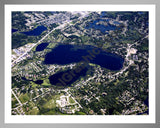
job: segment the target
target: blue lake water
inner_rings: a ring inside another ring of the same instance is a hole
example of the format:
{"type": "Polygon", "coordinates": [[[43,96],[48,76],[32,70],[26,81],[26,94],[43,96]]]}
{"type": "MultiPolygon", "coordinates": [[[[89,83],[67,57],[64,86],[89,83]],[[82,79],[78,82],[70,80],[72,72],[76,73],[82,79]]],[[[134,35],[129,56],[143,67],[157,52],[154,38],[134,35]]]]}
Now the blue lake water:
{"type": "Polygon", "coordinates": [[[68,71],[63,71],[50,76],[49,79],[49,80],[52,85],[61,86],[70,86],[70,85],[81,77],[85,76],[87,71],[87,70],[86,66],[85,68],[80,68],[76,67],[78,68],[67,70],[68,71]]]}
{"type": "MultiPolygon", "coordinates": [[[[148,96],[144,102],[145,106],[146,104],[149,109],[149,99],[149,98],[148,96]]],[[[145,113],[149,114],[149,110],[148,108],[147,111],[145,113]]]]}
{"type": "Polygon", "coordinates": [[[42,51],[47,47],[49,43],[43,43],[39,44],[36,48],[36,51],[42,51]]]}
{"type": "MultiPolygon", "coordinates": [[[[99,48],[88,45],[83,46],[75,45],[61,45],[63,44],[56,46],[51,52],[47,53],[45,57],[44,64],[56,64],[63,65],[73,63],[83,62],[83,65],[87,65],[87,66],[80,66],[83,67],[80,72],[76,73],[75,74],[76,70],[75,69],[64,71],[57,73],[49,77],[50,82],[52,85],[61,86],[67,86],[71,84],[77,80],[82,76],[85,76],[88,70],[88,63],[92,63],[97,64],[105,68],[112,70],[120,70],[123,66],[124,59],[118,55],[110,53],[108,53],[103,50],[99,48]],[[65,78],[71,80],[67,81],[63,80],[63,74],[66,74],[65,78]]],[[[78,69],[77,67],[76,69],[78,69]]]]}
{"type": "Polygon", "coordinates": [[[43,80],[42,80],[33,81],[37,84],[42,84],[43,82],[43,80]]]}
{"type": "Polygon", "coordinates": [[[85,62],[89,61],[91,63],[99,65],[102,67],[112,70],[120,70],[123,66],[124,59],[118,55],[106,52],[103,50],[102,50],[99,48],[88,45],[83,46],[75,45],[59,45],[53,49],[52,50],[51,52],[47,53],[45,57],[44,64],[56,64],[63,65],[72,63],[76,63],[81,61],[85,61],[85,62]]]}
{"type": "Polygon", "coordinates": [[[22,33],[29,36],[37,36],[41,35],[42,32],[48,29],[46,27],[42,25],[43,26],[38,26],[38,27],[30,31],[22,32],[20,33],[22,33]]]}
{"type": "Polygon", "coordinates": [[[17,32],[15,31],[19,31],[16,29],[12,29],[12,33],[17,32]]]}
{"type": "Polygon", "coordinates": [[[144,102],[148,107],[149,105],[149,99],[148,96],[144,102]]]}
{"type": "Polygon", "coordinates": [[[25,77],[21,77],[22,80],[28,81],[32,81],[37,84],[42,84],[43,82],[43,80],[37,80],[35,81],[26,79],[25,77]]]}
{"type": "Polygon", "coordinates": [[[100,30],[103,34],[108,33],[105,31],[115,30],[116,28],[116,26],[114,25],[109,24],[108,20],[109,22],[109,19],[105,20],[106,19],[98,19],[94,21],[87,26],[86,25],[86,29],[88,29],[92,28],[98,30],[100,30]],[[104,26],[106,25],[99,24],[95,24],[100,21],[103,21],[108,23],[108,25],[104,26]]]}

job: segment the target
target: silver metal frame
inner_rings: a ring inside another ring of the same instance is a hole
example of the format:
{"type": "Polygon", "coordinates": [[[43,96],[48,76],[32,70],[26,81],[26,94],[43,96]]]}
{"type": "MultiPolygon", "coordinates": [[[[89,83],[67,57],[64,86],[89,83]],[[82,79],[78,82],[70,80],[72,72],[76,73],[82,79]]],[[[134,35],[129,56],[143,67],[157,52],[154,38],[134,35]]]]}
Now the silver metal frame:
{"type": "Polygon", "coordinates": [[[1,74],[0,81],[0,114],[0,128],[22,128],[20,127],[26,128],[30,127],[31,128],[35,128],[36,127],[41,128],[45,127],[49,128],[51,127],[60,128],[64,127],[71,128],[77,127],[76,128],[84,127],[91,128],[98,128],[96,127],[105,128],[121,128],[119,127],[126,128],[151,128],[160,128],[160,101],[159,99],[160,95],[159,90],[160,92],[160,85],[159,87],[160,81],[159,77],[160,75],[160,57],[157,55],[160,55],[160,49],[159,51],[160,43],[157,42],[160,41],[160,25],[157,23],[160,23],[160,17],[158,17],[160,12],[160,1],[158,0],[110,0],[66,0],[37,0],[0,0],[0,34],[0,59],[1,57],[0,66],[0,76],[1,74]],[[127,121],[126,124],[5,124],[4,121],[4,95],[4,73],[5,75],[4,69],[5,65],[4,64],[4,18],[4,5],[7,4],[74,4],[123,4],[155,4],[156,6],[156,54],[156,102],[156,123],[154,124],[127,124],[127,121]]]}

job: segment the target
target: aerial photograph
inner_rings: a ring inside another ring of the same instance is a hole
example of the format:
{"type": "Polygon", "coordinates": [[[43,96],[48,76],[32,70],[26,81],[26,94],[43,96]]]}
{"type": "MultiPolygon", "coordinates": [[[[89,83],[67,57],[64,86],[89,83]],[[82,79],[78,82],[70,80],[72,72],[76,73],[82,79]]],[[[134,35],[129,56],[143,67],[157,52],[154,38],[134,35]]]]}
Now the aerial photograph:
{"type": "Polygon", "coordinates": [[[11,33],[11,102],[11,114],[14,115],[103,115],[149,115],[149,32],[149,11],[12,11],[11,20],[12,18],[11,33]]]}

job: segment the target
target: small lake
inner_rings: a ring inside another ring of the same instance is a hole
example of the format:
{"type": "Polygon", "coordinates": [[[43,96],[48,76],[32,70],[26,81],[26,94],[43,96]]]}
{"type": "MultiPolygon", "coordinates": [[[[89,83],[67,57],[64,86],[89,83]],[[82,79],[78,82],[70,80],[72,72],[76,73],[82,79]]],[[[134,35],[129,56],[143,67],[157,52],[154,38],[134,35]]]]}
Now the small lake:
{"type": "Polygon", "coordinates": [[[149,97],[147,96],[146,100],[144,102],[145,105],[147,105],[148,109],[145,113],[149,114],[149,97]]]}
{"type": "Polygon", "coordinates": [[[41,35],[42,32],[48,29],[46,27],[42,25],[43,26],[38,26],[38,27],[30,31],[22,32],[20,33],[22,33],[29,36],[37,36],[41,35]]]}
{"type": "Polygon", "coordinates": [[[77,81],[81,77],[86,76],[86,74],[89,68],[88,63],[89,62],[95,64],[97,64],[105,68],[112,70],[120,70],[123,66],[124,59],[118,55],[106,52],[100,48],[89,45],[65,45],[61,44],[57,46],[51,51],[52,52],[47,53],[45,57],[44,64],[54,64],[63,65],[73,63],[83,62],[83,65],[85,61],[87,65],[88,66],[84,66],[78,73],[74,73],[76,72],[76,69],[72,69],[65,71],[59,72],[49,77],[49,80],[51,84],[57,86],[61,86],[65,87],[66,86],[70,86],[73,82],[77,81]],[[62,75],[67,74],[64,76],[62,75]]]}
{"type": "Polygon", "coordinates": [[[72,69],[65,71],[60,72],[50,76],[49,79],[49,80],[52,85],[61,86],[69,86],[74,82],[80,78],[82,75],[82,77],[85,76],[88,69],[86,67],[80,70],[79,70],[77,66],[77,69],[75,68],[76,69],[72,69]]]}
{"type": "Polygon", "coordinates": [[[120,70],[123,66],[124,59],[120,56],[119,55],[106,52],[103,50],[97,47],[95,47],[88,45],[83,46],[77,45],[59,45],[55,47],[51,52],[47,53],[45,57],[44,64],[54,64],[63,65],[73,63],[77,63],[81,61],[88,61],[91,63],[99,65],[107,69],[114,70],[120,70]]]}
{"type": "Polygon", "coordinates": [[[42,51],[47,47],[49,43],[43,43],[39,44],[36,48],[36,51],[42,51]]]}
{"type": "Polygon", "coordinates": [[[37,84],[42,84],[43,82],[43,80],[42,80],[33,81],[37,84]]]}
{"type": "Polygon", "coordinates": [[[43,83],[43,80],[37,80],[35,81],[26,79],[25,77],[21,77],[22,80],[27,81],[31,81],[35,83],[40,85],[41,84],[43,83]]]}
{"type": "Polygon", "coordinates": [[[12,33],[17,32],[19,30],[15,29],[12,29],[12,33]]]}
{"type": "Polygon", "coordinates": [[[92,28],[98,30],[100,30],[103,34],[108,33],[105,31],[115,30],[116,28],[116,26],[114,25],[109,24],[109,19],[104,20],[106,19],[98,19],[94,21],[87,26],[86,25],[86,29],[88,29],[92,28]],[[101,21],[108,23],[106,24],[108,25],[96,24],[101,21]]]}

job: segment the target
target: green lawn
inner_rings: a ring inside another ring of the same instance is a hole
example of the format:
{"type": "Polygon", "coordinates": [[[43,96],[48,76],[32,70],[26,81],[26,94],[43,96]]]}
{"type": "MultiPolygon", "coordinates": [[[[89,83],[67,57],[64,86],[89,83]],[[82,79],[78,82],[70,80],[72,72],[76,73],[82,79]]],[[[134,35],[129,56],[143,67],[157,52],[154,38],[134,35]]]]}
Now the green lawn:
{"type": "Polygon", "coordinates": [[[46,104],[43,105],[44,108],[48,108],[51,109],[56,107],[56,100],[54,99],[49,100],[46,104]]]}
{"type": "Polygon", "coordinates": [[[17,106],[15,105],[19,103],[18,102],[16,98],[12,95],[12,108],[15,108],[17,106]]]}
{"type": "Polygon", "coordinates": [[[23,103],[27,102],[30,98],[29,99],[28,93],[24,93],[26,94],[21,94],[21,97],[20,95],[19,100],[23,103]]]}
{"type": "Polygon", "coordinates": [[[76,102],[70,97],[69,96],[69,101],[71,104],[76,102]]]}
{"type": "Polygon", "coordinates": [[[50,86],[51,85],[49,81],[49,79],[44,79],[42,85],[45,86],[50,86]]]}
{"type": "Polygon", "coordinates": [[[50,44],[46,47],[49,48],[54,48],[56,44],[57,43],[48,43],[50,44]]]}
{"type": "Polygon", "coordinates": [[[60,95],[56,95],[51,98],[53,99],[51,99],[46,103],[42,106],[45,108],[52,109],[56,107],[56,100],[59,100],[60,98],[61,93],[60,95]]]}
{"type": "Polygon", "coordinates": [[[86,115],[84,112],[77,111],[76,110],[75,115],[86,115]]]}
{"type": "Polygon", "coordinates": [[[27,113],[29,114],[27,115],[37,115],[39,111],[40,110],[36,107],[35,107],[27,113]]]}
{"type": "Polygon", "coordinates": [[[35,87],[39,85],[31,81],[32,88],[33,87],[35,87]]]}

